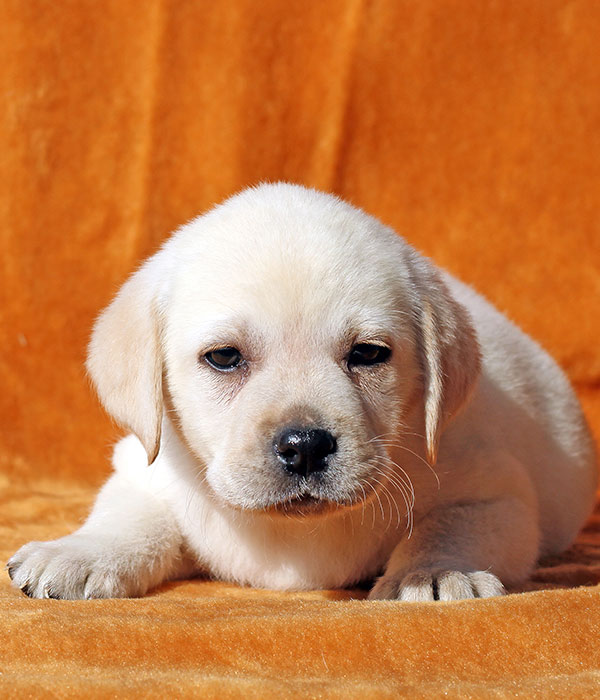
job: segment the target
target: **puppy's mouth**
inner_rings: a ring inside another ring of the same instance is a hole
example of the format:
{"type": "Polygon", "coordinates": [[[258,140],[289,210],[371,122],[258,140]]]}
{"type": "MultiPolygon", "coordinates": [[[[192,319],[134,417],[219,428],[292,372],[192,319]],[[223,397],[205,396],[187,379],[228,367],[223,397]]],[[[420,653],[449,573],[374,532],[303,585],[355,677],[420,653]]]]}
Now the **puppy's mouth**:
{"type": "Polygon", "coordinates": [[[300,515],[304,516],[313,515],[321,515],[334,509],[339,508],[339,504],[326,499],[306,495],[291,498],[274,504],[266,508],[264,512],[288,515],[300,515]]]}

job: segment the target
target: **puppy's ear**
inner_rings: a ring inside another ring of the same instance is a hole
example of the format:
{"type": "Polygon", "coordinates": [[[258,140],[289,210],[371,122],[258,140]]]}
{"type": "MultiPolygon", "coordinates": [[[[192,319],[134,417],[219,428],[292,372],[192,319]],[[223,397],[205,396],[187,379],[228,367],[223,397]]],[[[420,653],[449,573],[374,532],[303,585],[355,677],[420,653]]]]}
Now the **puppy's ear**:
{"type": "Polygon", "coordinates": [[[415,320],[417,344],[424,382],[425,435],[427,456],[431,464],[435,464],[441,433],[446,423],[457,414],[471,392],[480,371],[480,353],[476,335],[467,310],[454,299],[438,272],[430,262],[412,250],[410,256],[410,271],[416,294],[415,320]]]}
{"type": "Polygon", "coordinates": [[[162,396],[162,361],[160,347],[160,334],[157,303],[156,299],[160,276],[160,262],[155,255],[124,284],[111,304],[102,312],[95,325],[89,346],[86,366],[103,406],[119,423],[130,430],[139,438],[147,452],[150,465],[155,459],[160,448],[161,425],[163,405],[162,396]]]}

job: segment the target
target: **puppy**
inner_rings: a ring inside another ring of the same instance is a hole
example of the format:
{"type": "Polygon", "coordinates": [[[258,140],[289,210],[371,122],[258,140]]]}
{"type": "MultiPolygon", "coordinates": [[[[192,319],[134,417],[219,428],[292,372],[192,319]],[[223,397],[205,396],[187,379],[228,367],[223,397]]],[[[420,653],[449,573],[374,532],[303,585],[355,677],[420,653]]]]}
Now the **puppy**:
{"type": "Polygon", "coordinates": [[[378,577],[369,598],[420,601],[494,596],[526,579],[540,556],[562,552],[572,541],[593,506],[596,483],[594,448],[576,399],[563,373],[544,351],[475,292],[436,267],[380,222],[334,197],[294,185],[272,184],[246,190],[182,228],[127,281],[94,326],[87,367],[106,410],[132,433],[114,448],[114,473],[100,493],[87,522],[75,533],[51,542],[30,542],[7,563],[13,583],[30,596],[73,599],[139,596],[166,580],[201,574],[250,586],[279,589],[341,588],[378,577]]]}

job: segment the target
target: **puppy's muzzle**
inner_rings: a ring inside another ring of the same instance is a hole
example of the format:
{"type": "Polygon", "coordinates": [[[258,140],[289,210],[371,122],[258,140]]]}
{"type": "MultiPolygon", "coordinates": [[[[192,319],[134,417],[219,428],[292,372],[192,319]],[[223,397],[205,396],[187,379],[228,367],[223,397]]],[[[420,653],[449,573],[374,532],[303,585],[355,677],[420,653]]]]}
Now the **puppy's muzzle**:
{"type": "Polygon", "coordinates": [[[328,431],[321,429],[309,429],[285,428],[274,440],[273,449],[278,461],[286,472],[306,477],[313,473],[326,471],[328,465],[328,457],[337,451],[337,444],[333,435],[328,431]]]}

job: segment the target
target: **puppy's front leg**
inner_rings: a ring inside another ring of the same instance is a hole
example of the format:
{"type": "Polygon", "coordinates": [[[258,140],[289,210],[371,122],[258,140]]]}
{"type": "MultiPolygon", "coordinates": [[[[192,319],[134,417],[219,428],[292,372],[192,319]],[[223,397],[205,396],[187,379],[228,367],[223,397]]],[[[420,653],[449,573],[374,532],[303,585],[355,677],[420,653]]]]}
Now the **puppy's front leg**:
{"type": "Polygon", "coordinates": [[[369,595],[369,599],[397,599],[408,601],[450,600],[501,595],[504,591],[503,582],[507,584],[520,582],[530,574],[538,555],[539,535],[534,508],[515,498],[506,498],[497,500],[459,504],[434,509],[416,523],[412,536],[399,543],[393,552],[384,575],[378,580],[369,595]]]}
{"type": "Polygon", "coordinates": [[[31,542],[22,547],[8,562],[8,570],[14,584],[30,597],[62,598],[67,599],[124,597],[140,596],[166,579],[176,577],[182,564],[180,558],[182,539],[167,505],[117,472],[112,476],[101,491],[86,523],[73,534],[48,542],[31,542]]]}

